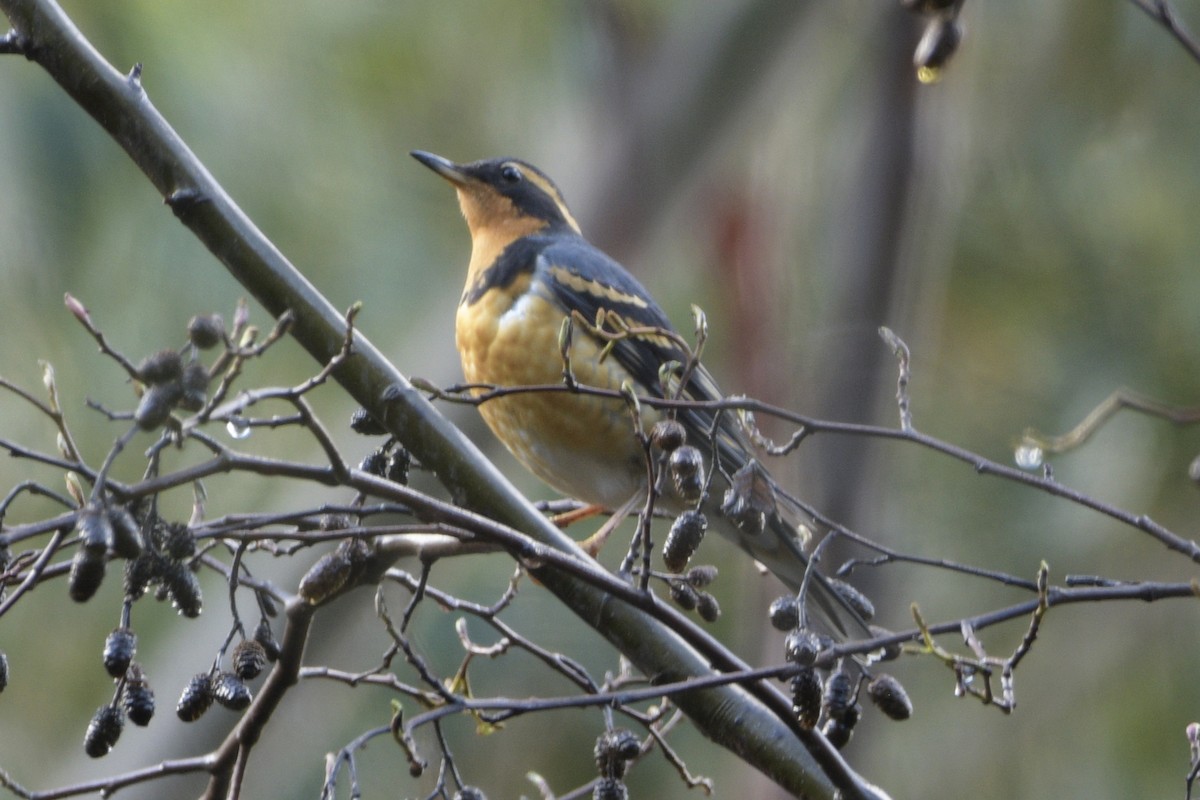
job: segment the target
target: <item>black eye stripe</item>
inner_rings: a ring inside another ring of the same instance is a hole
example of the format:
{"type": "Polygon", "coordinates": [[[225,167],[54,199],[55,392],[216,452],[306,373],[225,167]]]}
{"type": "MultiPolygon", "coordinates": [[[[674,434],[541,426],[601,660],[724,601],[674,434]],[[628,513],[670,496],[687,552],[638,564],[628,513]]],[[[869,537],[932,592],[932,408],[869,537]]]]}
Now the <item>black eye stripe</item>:
{"type": "Polygon", "coordinates": [[[523,176],[519,168],[511,164],[502,165],[500,172],[502,179],[509,183],[515,183],[521,180],[523,176]]]}

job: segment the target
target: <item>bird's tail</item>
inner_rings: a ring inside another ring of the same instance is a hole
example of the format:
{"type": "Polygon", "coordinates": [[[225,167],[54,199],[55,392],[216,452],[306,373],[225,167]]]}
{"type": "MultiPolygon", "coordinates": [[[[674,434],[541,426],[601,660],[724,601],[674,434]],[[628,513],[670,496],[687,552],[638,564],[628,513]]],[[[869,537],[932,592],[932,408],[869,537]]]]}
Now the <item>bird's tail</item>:
{"type": "MultiPolygon", "coordinates": [[[[805,549],[811,517],[801,503],[781,489],[771,475],[752,455],[755,451],[752,420],[742,414],[697,407],[681,411],[677,417],[686,429],[688,441],[706,448],[713,462],[704,510],[711,525],[742,548],[795,591],[805,591],[806,607],[813,607],[833,632],[845,637],[871,636],[865,619],[816,569],[810,569],[805,549]]],[[[692,362],[684,391],[668,379],[663,385],[664,395],[711,402],[723,396],[709,372],[701,364],[692,362]]]]}
{"type": "Polygon", "coordinates": [[[719,506],[707,511],[714,527],[748,553],[794,591],[804,591],[805,608],[815,611],[830,631],[844,638],[870,637],[871,633],[861,609],[845,591],[839,591],[811,562],[806,550],[811,529],[811,518],[799,502],[781,490],[767,471],[753,458],[732,474],[719,506]]]}

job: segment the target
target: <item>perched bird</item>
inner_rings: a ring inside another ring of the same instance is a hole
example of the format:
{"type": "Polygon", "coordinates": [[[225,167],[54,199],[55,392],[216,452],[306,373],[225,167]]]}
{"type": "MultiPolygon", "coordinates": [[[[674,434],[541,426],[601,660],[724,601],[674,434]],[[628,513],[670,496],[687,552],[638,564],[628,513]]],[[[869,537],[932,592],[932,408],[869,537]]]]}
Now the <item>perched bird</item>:
{"type": "MultiPolygon", "coordinates": [[[[724,396],[702,364],[680,374],[689,357],[665,313],[636,278],[612,258],[586,241],[555,183],[536,167],[511,157],[462,164],[419,150],[412,156],[454,186],[472,239],[472,249],[456,319],[456,342],[467,382],[505,387],[564,385],[564,354],[578,385],[618,391],[627,385],[641,397],[717,401],[724,396]],[[599,311],[636,333],[608,340],[593,329],[599,311]],[[566,342],[560,338],[565,318],[576,321],[566,342]]],[[[571,497],[607,509],[628,511],[645,498],[648,489],[647,454],[634,432],[628,405],[621,399],[561,391],[512,393],[484,401],[478,408],[493,432],[518,460],[549,485],[571,497]]],[[[689,443],[703,452],[706,487],[701,505],[710,525],[734,541],[795,590],[801,584],[807,565],[799,523],[805,518],[753,456],[753,446],[743,425],[733,413],[688,407],[675,412],[689,443]]],[[[814,575],[809,594],[836,627],[866,630],[858,616],[824,580],[814,575]]],[[[646,430],[669,412],[643,404],[640,418],[646,430]]],[[[660,505],[679,512],[689,505],[667,486],[660,505]]]]}

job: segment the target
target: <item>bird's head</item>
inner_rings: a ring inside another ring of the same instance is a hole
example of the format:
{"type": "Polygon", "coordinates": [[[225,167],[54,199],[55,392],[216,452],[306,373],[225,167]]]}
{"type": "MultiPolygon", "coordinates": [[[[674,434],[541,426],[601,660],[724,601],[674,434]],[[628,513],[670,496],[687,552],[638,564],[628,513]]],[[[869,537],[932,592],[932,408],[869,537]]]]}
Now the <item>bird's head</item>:
{"type": "Polygon", "coordinates": [[[578,233],[579,228],[556,185],[542,172],[530,164],[515,158],[496,158],[461,164],[424,151],[412,151],[412,156],[456,187],[461,209],[473,238],[486,234],[500,234],[506,238],[533,233],[544,229],[564,226],[578,233]]]}

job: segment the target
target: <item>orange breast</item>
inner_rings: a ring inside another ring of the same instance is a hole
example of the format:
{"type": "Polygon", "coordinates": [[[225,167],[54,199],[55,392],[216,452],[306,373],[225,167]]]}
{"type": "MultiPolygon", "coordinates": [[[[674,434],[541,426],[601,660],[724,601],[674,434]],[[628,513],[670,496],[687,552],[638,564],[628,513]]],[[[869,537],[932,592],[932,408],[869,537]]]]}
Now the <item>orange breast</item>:
{"type": "MultiPolygon", "coordinates": [[[[634,435],[632,419],[624,401],[558,392],[518,394],[487,401],[479,408],[492,431],[525,466],[557,490],[583,501],[614,508],[644,489],[646,471],[642,450],[634,435]]],[[[517,284],[516,301],[508,291],[491,291],[472,305],[459,306],[456,335],[466,381],[509,386],[562,384],[562,364],[557,339],[564,313],[525,276],[517,284]]],[[[618,391],[628,375],[613,357],[600,362],[598,342],[577,329],[570,354],[574,374],[580,383],[618,391]]],[[[651,425],[657,417],[651,409],[643,408],[643,425],[651,425]]]]}

